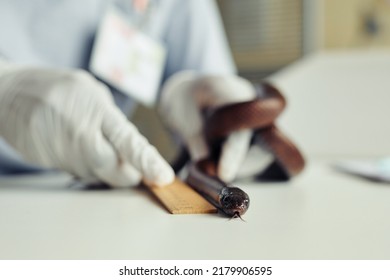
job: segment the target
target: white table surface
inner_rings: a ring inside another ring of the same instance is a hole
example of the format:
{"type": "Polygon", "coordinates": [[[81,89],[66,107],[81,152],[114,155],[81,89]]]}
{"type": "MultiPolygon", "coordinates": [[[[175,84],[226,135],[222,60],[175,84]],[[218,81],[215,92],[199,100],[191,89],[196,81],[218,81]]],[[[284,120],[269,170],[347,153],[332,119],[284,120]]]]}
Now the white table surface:
{"type": "MultiPolygon", "coordinates": [[[[305,173],[289,183],[243,183],[239,184],[251,197],[250,209],[244,217],[246,221],[232,220],[214,214],[204,215],[170,215],[146,192],[139,189],[108,191],[84,191],[66,188],[64,183],[51,187],[49,181],[44,187],[14,186],[9,179],[0,181],[0,259],[7,259],[280,259],[390,259],[390,202],[390,185],[367,181],[333,171],[326,161],[311,161],[305,173]]],[[[30,184],[35,184],[34,178],[29,178],[30,184]]]]}
{"type": "Polygon", "coordinates": [[[390,185],[372,182],[336,172],[328,166],[332,159],[355,156],[373,156],[389,154],[389,124],[390,56],[388,52],[369,54],[357,52],[319,55],[294,65],[273,78],[282,89],[289,100],[290,105],[282,117],[281,125],[300,145],[311,159],[303,175],[288,183],[238,183],[251,197],[251,207],[244,217],[246,221],[232,220],[216,215],[170,215],[146,192],[139,189],[107,191],[83,191],[66,187],[69,178],[63,176],[44,178],[0,178],[0,259],[390,259],[390,185]]]}

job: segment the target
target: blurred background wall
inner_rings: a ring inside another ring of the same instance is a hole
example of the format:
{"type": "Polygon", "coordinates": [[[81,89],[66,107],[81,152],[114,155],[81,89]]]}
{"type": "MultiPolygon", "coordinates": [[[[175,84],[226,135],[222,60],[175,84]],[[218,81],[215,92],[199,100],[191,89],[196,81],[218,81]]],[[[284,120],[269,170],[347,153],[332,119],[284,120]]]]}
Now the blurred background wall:
{"type": "Polygon", "coordinates": [[[322,0],[321,7],[321,13],[323,14],[322,31],[322,38],[321,47],[325,49],[344,48],[366,48],[381,47],[390,48],[390,0],[322,0]]]}
{"type": "MultiPolygon", "coordinates": [[[[232,53],[241,75],[255,82],[259,81],[284,67],[308,54],[322,50],[351,49],[390,48],[390,0],[242,0],[217,0],[222,17],[232,53]]],[[[139,107],[136,113],[132,119],[144,134],[161,152],[169,161],[175,156],[175,146],[162,126],[158,117],[153,109],[139,107]]]]}
{"type": "Polygon", "coordinates": [[[304,1],[300,0],[247,0],[243,1],[227,0],[218,1],[226,32],[235,61],[241,74],[255,79],[260,77],[265,76],[302,56],[304,51],[304,33],[303,29],[304,15],[304,1]]]}
{"type": "Polygon", "coordinates": [[[256,79],[264,77],[299,58],[314,51],[341,48],[366,48],[381,47],[390,48],[390,0],[247,0],[243,1],[227,0],[218,0],[219,5],[233,54],[241,74],[256,79]]]}

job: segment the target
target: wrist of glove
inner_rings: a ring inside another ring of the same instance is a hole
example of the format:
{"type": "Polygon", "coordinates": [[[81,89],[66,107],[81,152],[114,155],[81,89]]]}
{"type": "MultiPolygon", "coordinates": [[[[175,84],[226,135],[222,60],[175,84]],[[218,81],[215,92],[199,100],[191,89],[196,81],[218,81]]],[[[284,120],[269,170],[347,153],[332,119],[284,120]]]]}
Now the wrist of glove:
{"type": "Polygon", "coordinates": [[[127,119],[115,105],[108,88],[84,71],[37,69],[15,66],[1,62],[0,67],[0,135],[22,155],[28,162],[47,168],[57,168],[69,172],[86,181],[103,181],[114,186],[129,186],[138,184],[141,179],[160,186],[170,183],[174,179],[174,174],[170,166],[127,119]]]}
{"type": "MultiPolygon", "coordinates": [[[[195,161],[209,156],[209,151],[204,134],[204,124],[203,112],[205,108],[216,108],[234,103],[243,102],[253,100],[256,96],[256,91],[253,85],[245,79],[233,75],[227,76],[201,76],[191,72],[181,72],[170,78],[163,87],[161,101],[159,105],[159,111],[168,128],[178,135],[188,150],[192,160],[195,161]]],[[[267,151],[257,148],[253,150],[249,147],[252,135],[252,130],[248,129],[243,129],[232,133],[226,139],[223,144],[218,164],[218,176],[223,180],[228,182],[231,181],[241,174],[245,176],[248,175],[248,170],[254,170],[258,171],[268,165],[273,158],[267,151]],[[254,165],[253,157],[260,156],[260,160],[256,160],[254,165]]]]}

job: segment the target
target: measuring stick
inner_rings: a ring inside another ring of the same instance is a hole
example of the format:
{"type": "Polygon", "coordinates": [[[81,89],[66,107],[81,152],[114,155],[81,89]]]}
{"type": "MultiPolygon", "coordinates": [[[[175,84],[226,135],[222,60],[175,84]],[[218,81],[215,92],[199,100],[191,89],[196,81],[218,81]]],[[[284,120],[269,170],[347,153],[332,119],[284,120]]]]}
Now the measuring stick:
{"type": "Polygon", "coordinates": [[[166,208],[170,213],[175,214],[193,214],[212,213],[216,213],[217,209],[212,205],[204,198],[189,186],[180,180],[181,179],[176,178],[174,182],[164,187],[160,187],[148,185],[147,186],[151,191],[157,198],[166,208]]]}

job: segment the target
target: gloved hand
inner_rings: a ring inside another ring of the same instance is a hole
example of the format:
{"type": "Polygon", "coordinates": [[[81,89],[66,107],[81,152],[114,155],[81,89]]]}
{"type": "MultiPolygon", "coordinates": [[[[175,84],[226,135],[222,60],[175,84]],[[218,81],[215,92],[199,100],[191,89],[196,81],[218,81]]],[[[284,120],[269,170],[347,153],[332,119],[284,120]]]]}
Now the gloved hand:
{"type": "MultiPolygon", "coordinates": [[[[178,134],[185,145],[189,150],[191,159],[195,161],[208,156],[209,152],[203,133],[202,108],[209,107],[217,107],[231,103],[248,101],[253,99],[256,95],[255,89],[251,83],[246,80],[233,75],[227,76],[199,76],[192,72],[180,72],[169,79],[164,86],[162,90],[162,95],[159,106],[159,111],[161,116],[167,125],[173,132],[178,134]]],[[[251,130],[245,129],[231,134],[224,143],[218,165],[218,176],[223,180],[228,182],[233,180],[236,176],[248,152],[249,147],[252,134],[251,130]]]]}
{"type": "Polygon", "coordinates": [[[174,179],[174,173],[170,166],[127,119],[115,105],[107,87],[99,82],[86,72],[79,70],[75,71],[47,69],[38,69],[15,66],[0,61],[0,135],[22,155],[28,162],[47,168],[56,168],[69,172],[86,181],[103,181],[113,186],[129,186],[138,184],[142,178],[146,181],[161,186],[168,184],[174,179]]]}

